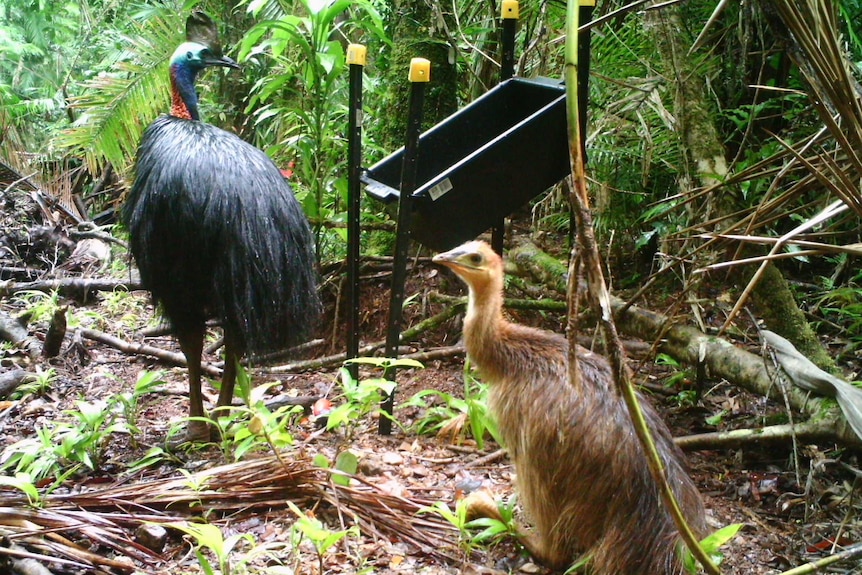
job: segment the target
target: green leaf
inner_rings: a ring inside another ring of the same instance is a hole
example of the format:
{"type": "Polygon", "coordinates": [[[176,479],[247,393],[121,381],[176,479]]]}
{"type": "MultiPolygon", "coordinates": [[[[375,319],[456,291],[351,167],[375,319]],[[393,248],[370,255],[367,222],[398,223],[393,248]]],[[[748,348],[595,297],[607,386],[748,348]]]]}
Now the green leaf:
{"type": "Polygon", "coordinates": [[[14,477],[0,475],[0,485],[11,487],[22,491],[27,497],[30,505],[37,505],[41,498],[39,491],[33,483],[31,476],[26,473],[17,473],[14,477]]]}
{"type": "MultiPolygon", "coordinates": [[[[355,454],[350,451],[343,451],[337,456],[336,461],[335,468],[340,471],[347,474],[353,475],[357,472],[358,466],[358,459],[355,454]]],[[[348,486],[350,483],[350,477],[345,475],[333,474],[332,479],[337,485],[348,486]]]]}
{"type": "Polygon", "coordinates": [[[728,542],[735,537],[744,524],[740,523],[728,525],[714,532],[702,540],[701,544],[707,553],[713,553],[723,546],[728,542]]]}

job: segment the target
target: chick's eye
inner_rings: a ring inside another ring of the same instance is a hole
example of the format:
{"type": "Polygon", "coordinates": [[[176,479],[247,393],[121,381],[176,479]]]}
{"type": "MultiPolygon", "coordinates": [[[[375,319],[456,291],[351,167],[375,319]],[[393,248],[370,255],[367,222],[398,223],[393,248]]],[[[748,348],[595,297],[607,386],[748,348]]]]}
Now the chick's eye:
{"type": "Polygon", "coordinates": [[[474,265],[478,265],[481,264],[482,260],[482,256],[479,254],[472,254],[469,259],[470,259],[470,263],[474,265]]]}

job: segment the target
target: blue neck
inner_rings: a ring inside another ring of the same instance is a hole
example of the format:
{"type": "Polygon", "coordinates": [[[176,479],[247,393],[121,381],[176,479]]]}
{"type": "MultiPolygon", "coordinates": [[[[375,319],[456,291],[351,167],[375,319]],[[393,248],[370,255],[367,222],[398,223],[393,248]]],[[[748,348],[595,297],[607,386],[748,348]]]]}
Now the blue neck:
{"type": "Polygon", "coordinates": [[[170,68],[170,74],[173,92],[172,101],[172,115],[180,117],[185,117],[184,111],[186,112],[190,119],[199,121],[198,102],[197,93],[195,89],[195,82],[197,71],[194,67],[180,64],[172,64],[170,68]],[[181,110],[184,104],[185,110],[181,110]]]}

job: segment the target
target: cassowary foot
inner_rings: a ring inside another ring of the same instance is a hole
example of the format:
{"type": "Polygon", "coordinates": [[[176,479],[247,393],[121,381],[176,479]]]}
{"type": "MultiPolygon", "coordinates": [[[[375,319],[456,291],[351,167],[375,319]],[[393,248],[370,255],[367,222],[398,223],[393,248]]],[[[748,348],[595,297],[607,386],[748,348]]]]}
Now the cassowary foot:
{"type": "Polygon", "coordinates": [[[220,440],[220,435],[217,429],[206,422],[194,420],[187,423],[185,433],[179,433],[169,437],[166,441],[166,447],[168,451],[175,451],[192,446],[220,440]]]}
{"type": "MultiPolygon", "coordinates": [[[[552,555],[538,534],[531,533],[521,525],[516,524],[516,539],[532,558],[537,562],[556,571],[562,571],[569,567],[573,561],[569,558],[552,555]]],[[[480,489],[469,494],[465,499],[465,504],[467,508],[467,515],[468,519],[489,518],[505,523],[495,500],[486,490],[480,489]]],[[[514,570],[522,560],[520,558],[508,566],[510,570],[514,570]]]]}

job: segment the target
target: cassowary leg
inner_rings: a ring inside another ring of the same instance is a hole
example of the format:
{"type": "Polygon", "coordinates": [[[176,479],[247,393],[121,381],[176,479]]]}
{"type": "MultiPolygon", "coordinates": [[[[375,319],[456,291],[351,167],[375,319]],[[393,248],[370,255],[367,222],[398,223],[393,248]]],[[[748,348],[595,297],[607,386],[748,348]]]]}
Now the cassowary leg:
{"type": "MultiPolygon", "coordinates": [[[[205,327],[201,326],[186,329],[177,334],[181,349],[187,361],[189,377],[189,414],[191,418],[202,418],[206,417],[203,405],[201,386],[201,358],[203,350],[204,334],[205,327]]],[[[193,419],[188,422],[185,442],[200,442],[209,441],[210,435],[209,425],[205,422],[197,419],[193,419]]]]}
{"type": "Polygon", "coordinates": [[[225,334],[224,363],[221,386],[217,406],[221,408],[230,406],[233,398],[237,372],[237,364],[241,355],[238,350],[238,347],[234,339],[225,334]]]}
{"type": "MultiPolygon", "coordinates": [[[[556,571],[563,571],[573,563],[573,558],[561,555],[553,551],[537,533],[529,533],[525,527],[516,523],[516,538],[532,557],[538,562],[556,571]]],[[[484,489],[470,493],[466,498],[464,503],[467,508],[467,515],[468,519],[489,518],[505,523],[506,522],[493,498],[484,489]]]]}

